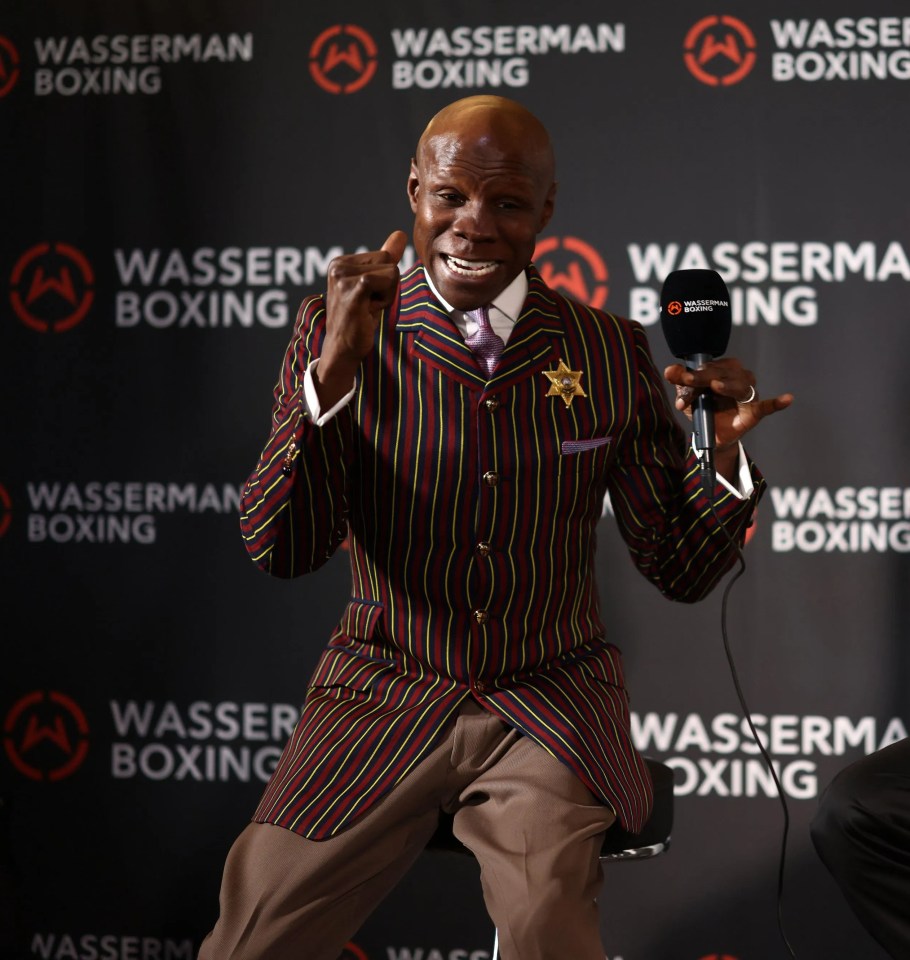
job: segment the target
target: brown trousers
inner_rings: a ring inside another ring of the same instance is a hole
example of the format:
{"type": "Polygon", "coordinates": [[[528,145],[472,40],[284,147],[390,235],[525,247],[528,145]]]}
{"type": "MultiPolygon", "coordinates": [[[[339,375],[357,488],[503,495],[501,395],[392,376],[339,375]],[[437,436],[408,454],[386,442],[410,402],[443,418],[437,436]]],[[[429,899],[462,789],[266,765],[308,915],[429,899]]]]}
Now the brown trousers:
{"type": "Polygon", "coordinates": [[[416,860],[436,828],[440,808],[454,813],[454,833],[479,860],[485,905],[498,930],[502,960],[604,960],[596,900],[602,880],[598,856],[604,832],[615,818],[562,763],[470,701],[462,710],[445,739],[387,796],[345,831],[325,841],[312,841],[274,825],[250,824],[237,840],[228,855],[221,889],[219,921],[201,946],[198,960],[336,960],[362,923],[416,860]]]}

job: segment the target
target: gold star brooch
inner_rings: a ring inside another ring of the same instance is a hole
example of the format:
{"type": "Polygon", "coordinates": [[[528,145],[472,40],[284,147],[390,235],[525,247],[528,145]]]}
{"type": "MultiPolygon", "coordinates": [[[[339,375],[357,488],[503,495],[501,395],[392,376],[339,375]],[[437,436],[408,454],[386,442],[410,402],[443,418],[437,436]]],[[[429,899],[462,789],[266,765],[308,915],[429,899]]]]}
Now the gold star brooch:
{"type": "Polygon", "coordinates": [[[556,371],[543,371],[544,375],[551,381],[551,385],[546,396],[561,396],[567,408],[571,405],[575,396],[587,397],[579,382],[584,372],[570,370],[561,358],[556,371]]]}

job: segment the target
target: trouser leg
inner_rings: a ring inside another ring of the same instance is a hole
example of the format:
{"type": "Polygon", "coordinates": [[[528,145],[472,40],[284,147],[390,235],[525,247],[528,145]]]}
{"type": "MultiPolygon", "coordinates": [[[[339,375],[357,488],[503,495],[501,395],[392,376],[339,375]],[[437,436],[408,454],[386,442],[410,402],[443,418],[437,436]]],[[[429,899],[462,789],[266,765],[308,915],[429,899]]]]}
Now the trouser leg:
{"type": "Polygon", "coordinates": [[[498,930],[503,960],[604,960],[596,899],[602,882],[599,858],[604,832],[615,820],[613,812],[598,801],[566,766],[526,738],[517,739],[503,758],[462,791],[454,822],[455,835],[473,851],[480,864],[485,904],[498,930]]]}
{"type": "Polygon", "coordinates": [[[251,824],[236,841],[228,857],[222,883],[219,920],[199,952],[201,960],[336,960],[345,944],[419,856],[438,823],[439,808],[481,769],[491,764],[517,735],[474,704],[465,706],[446,738],[388,795],[349,828],[328,840],[312,841],[283,828],[266,824],[251,824]]]}
{"type": "Polygon", "coordinates": [[[823,794],[811,827],[812,839],[820,856],[838,883],[849,904],[868,931],[897,960],[910,960],[910,793],[910,741],[904,740],[851,764],[837,775],[823,794]]]}
{"type": "Polygon", "coordinates": [[[438,818],[433,810],[414,816],[413,821],[370,832],[370,842],[362,842],[367,831],[349,831],[327,841],[311,841],[279,826],[251,823],[234,844],[226,862],[221,891],[219,921],[198,953],[201,960],[337,960],[344,946],[388,892],[394,887],[424,848],[438,818]]]}

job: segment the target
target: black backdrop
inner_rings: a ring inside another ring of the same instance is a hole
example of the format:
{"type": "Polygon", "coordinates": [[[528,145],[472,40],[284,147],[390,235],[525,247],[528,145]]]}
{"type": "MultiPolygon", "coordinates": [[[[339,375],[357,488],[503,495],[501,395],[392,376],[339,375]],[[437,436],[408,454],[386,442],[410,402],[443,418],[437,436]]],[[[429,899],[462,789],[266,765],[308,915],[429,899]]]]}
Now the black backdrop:
{"type": "MultiPolygon", "coordinates": [[[[730,635],[749,701],[781,771],[792,816],[785,916],[800,957],[879,958],[812,853],[806,829],[820,789],[845,762],[906,734],[910,438],[903,389],[908,336],[908,99],[910,12],[904,3],[741,3],[715,10],[698,4],[481,2],[306,5],[287,2],[44,2],[8,2],[0,12],[0,283],[0,372],[6,412],[0,428],[0,546],[5,619],[0,717],[3,721],[1,883],[4,957],[189,959],[215,918],[222,857],[250,814],[302,698],[306,679],[349,589],[344,555],[302,582],[269,581],[247,562],[236,525],[236,495],[267,433],[271,388],[299,299],[322,286],[328,260],[411,225],[404,189],[409,155],[426,119],[447,101],[482,90],[516,97],[542,116],[557,143],[560,185],[557,212],[540,244],[538,262],[551,283],[651,325],[658,362],[668,359],[654,319],[663,274],[682,265],[718,267],[732,290],[735,320],[731,349],[758,372],[763,393],[793,390],[797,404],[749,440],[770,484],[730,606],[730,635]]],[[[640,747],[678,768],[674,849],[659,861],[609,868],[601,907],[609,960],[755,960],[784,955],[775,928],[774,886],[782,815],[745,732],[721,648],[719,594],[694,609],[670,605],[637,579],[605,514],[598,570],[607,620],[624,645],[640,747]]],[[[485,960],[492,940],[470,861],[429,854],[350,945],[355,960],[485,960]]]]}

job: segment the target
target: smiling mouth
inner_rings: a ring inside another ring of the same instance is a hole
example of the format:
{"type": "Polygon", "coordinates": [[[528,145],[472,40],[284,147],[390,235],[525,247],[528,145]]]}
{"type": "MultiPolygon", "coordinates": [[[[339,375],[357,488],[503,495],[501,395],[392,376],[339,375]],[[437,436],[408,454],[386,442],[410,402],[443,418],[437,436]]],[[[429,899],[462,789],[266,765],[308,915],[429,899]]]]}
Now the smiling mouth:
{"type": "Polygon", "coordinates": [[[486,276],[494,272],[498,265],[497,261],[490,260],[478,261],[466,260],[442,253],[442,258],[447,267],[454,273],[463,277],[477,278],[486,276]]]}

